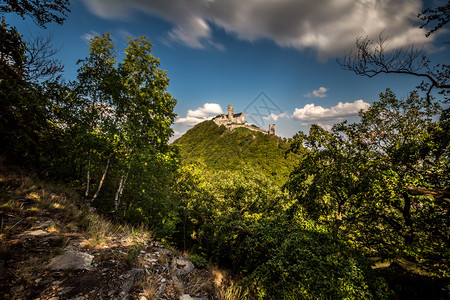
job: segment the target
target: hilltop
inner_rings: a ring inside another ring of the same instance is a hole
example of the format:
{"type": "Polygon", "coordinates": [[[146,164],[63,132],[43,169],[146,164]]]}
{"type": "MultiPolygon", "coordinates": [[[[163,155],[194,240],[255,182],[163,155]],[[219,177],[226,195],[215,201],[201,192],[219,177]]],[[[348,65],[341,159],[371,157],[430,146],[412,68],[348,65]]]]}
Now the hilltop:
{"type": "Polygon", "coordinates": [[[183,163],[186,164],[198,163],[203,164],[209,169],[216,170],[236,170],[245,165],[249,165],[253,168],[279,181],[284,181],[287,177],[298,160],[299,156],[292,153],[287,153],[290,144],[289,140],[255,131],[250,130],[244,127],[238,127],[232,130],[228,130],[224,125],[219,126],[213,121],[204,121],[186,132],[183,136],[175,140],[173,144],[179,147],[183,163]]]}

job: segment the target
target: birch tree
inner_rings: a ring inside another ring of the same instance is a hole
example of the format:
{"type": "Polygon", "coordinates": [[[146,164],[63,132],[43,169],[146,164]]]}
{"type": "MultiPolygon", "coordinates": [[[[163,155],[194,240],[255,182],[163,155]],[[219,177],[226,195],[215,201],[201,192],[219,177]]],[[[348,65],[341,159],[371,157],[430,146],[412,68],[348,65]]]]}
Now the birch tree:
{"type": "Polygon", "coordinates": [[[89,196],[93,166],[94,162],[93,160],[94,156],[106,160],[106,165],[103,171],[102,180],[100,181],[99,188],[93,199],[97,197],[99,190],[108,170],[111,153],[113,150],[109,147],[112,139],[115,133],[114,127],[115,123],[114,109],[115,101],[117,94],[113,93],[117,87],[118,81],[116,65],[117,61],[113,43],[110,34],[107,33],[100,36],[94,36],[89,43],[89,56],[84,59],[79,61],[80,66],[78,71],[76,91],[81,98],[79,113],[80,124],[84,129],[84,134],[80,136],[81,141],[86,151],[86,182],[85,197],[89,196]]]}
{"type": "Polygon", "coordinates": [[[171,126],[176,116],[173,111],[176,101],[167,91],[169,80],[165,71],[161,70],[159,60],[152,55],[151,50],[152,45],[145,36],[128,40],[124,60],[119,66],[119,72],[121,76],[122,95],[116,108],[118,117],[122,120],[120,135],[123,161],[121,174],[114,200],[115,210],[119,208],[121,198],[127,183],[128,178],[134,164],[145,164],[152,159],[145,159],[149,155],[157,155],[168,151],[168,140],[172,134],[171,126]]]}

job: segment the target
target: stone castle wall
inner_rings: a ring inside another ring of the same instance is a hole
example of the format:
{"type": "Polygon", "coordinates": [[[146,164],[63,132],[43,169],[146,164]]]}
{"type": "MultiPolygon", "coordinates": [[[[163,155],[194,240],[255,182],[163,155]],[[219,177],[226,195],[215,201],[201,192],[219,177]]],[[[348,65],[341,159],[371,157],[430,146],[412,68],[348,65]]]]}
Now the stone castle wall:
{"type": "Polygon", "coordinates": [[[227,129],[231,131],[239,127],[244,127],[250,130],[259,132],[271,135],[275,135],[275,124],[269,124],[269,131],[264,130],[254,125],[248,125],[245,117],[244,113],[234,114],[233,109],[233,105],[228,105],[228,114],[222,114],[217,116],[212,119],[218,126],[224,125],[227,129]]]}

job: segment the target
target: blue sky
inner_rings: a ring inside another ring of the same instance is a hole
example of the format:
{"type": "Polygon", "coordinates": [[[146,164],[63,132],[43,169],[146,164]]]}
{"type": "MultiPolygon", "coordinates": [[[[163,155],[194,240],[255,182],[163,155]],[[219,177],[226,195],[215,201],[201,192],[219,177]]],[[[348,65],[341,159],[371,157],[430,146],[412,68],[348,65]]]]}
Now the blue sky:
{"type": "Polygon", "coordinates": [[[60,50],[57,56],[65,66],[64,79],[75,80],[78,60],[88,55],[87,39],[94,34],[110,32],[122,57],[127,35],[134,38],[145,34],[153,44],[153,54],[159,58],[171,81],[169,91],[179,101],[174,111],[179,115],[174,125],[175,138],[196,124],[226,110],[228,104],[233,104],[236,112],[245,111],[247,120],[267,130],[269,123],[276,123],[277,136],[290,137],[300,130],[307,131],[311,123],[318,123],[326,128],[345,119],[356,121],[357,110],[366,108],[378,98],[378,94],[389,87],[400,97],[404,97],[421,81],[410,76],[384,75],[369,79],[341,69],[334,59],[345,51],[352,48],[357,36],[377,37],[380,32],[390,36],[390,47],[399,47],[413,43],[423,47],[433,64],[449,62],[449,31],[445,28],[429,38],[424,37],[425,31],[418,28],[417,13],[426,7],[442,5],[445,1],[397,0],[240,0],[74,0],[71,5],[71,12],[63,26],[52,24],[44,31],[30,21],[8,14],[6,18],[8,23],[16,27],[26,37],[53,34],[53,44],[60,50]]]}

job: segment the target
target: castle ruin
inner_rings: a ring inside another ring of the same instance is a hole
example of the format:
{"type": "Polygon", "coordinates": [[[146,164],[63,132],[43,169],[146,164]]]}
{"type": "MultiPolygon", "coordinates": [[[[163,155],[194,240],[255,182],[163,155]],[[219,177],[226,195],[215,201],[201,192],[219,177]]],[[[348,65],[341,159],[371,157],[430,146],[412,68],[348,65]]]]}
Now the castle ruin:
{"type": "Polygon", "coordinates": [[[217,116],[212,119],[218,126],[224,125],[227,129],[231,131],[239,127],[244,127],[250,130],[259,132],[270,135],[275,135],[275,124],[270,124],[268,132],[254,125],[248,125],[243,112],[235,114],[233,113],[234,108],[233,105],[228,105],[228,114],[222,114],[217,116]]]}

